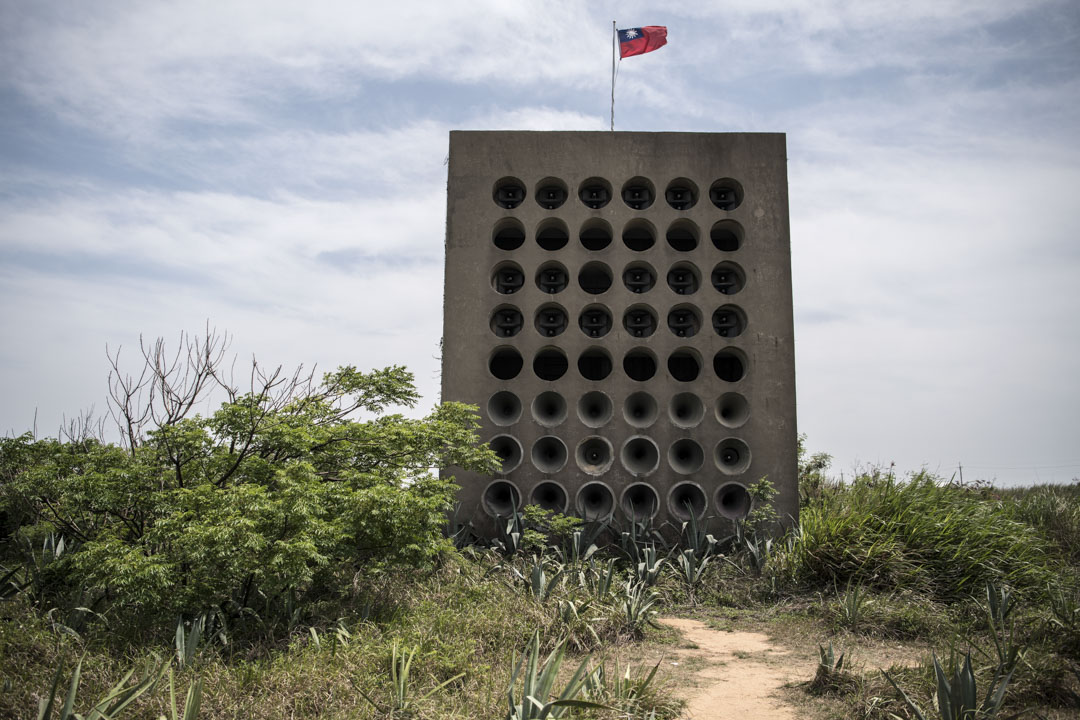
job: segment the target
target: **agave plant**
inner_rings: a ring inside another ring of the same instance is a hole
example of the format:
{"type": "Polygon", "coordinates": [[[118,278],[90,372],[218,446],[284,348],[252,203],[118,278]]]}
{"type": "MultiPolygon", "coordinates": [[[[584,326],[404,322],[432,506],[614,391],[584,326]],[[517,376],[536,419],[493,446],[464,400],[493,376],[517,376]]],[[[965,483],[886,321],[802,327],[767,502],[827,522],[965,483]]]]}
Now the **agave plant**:
{"type": "MultiPolygon", "coordinates": [[[[116,717],[133,702],[155,686],[165,673],[168,666],[168,660],[161,660],[156,669],[151,670],[152,664],[142,680],[133,685],[126,685],[134,673],[134,669],[129,671],[117,684],[84,715],[75,712],[74,707],[81,678],[82,659],[80,659],[75,668],[69,683],[67,695],[59,710],[59,720],[111,720],[116,717]]],[[[56,703],[57,692],[63,677],[63,663],[61,662],[56,671],[51,689],[46,698],[40,699],[37,720],[50,720],[56,703]]]]}
{"type": "Polygon", "coordinates": [[[694,593],[695,589],[700,583],[704,575],[705,570],[711,558],[709,556],[699,557],[693,549],[688,548],[678,555],[678,568],[687,586],[691,603],[695,602],[694,593]]]}
{"type": "Polygon", "coordinates": [[[638,583],[643,583],[650,587],[656,584],[663,568],[664,558],[659,557],[655,544],[649,544],[641,548],[640,559],[633,567],[635,572],[635,578],[638,583]]]}
{"type": "Polygon", "coordinates": [[[555,699],[550,699],[554,694],[554,684],[564,660],[565,642],[559,642],[545,660],[540,663],[540,641],[538,631],[530,643],[528,650],[520,658],[512,659],[514,667],[507,693],[509,707],[505,720],[540,720],[563,717],[569,708],[595,709],[605,709],[603,705],[594,702],[576,699],[584,689],[589,658],[585,658],[555,699]],[[515,691],[520,677],[521,683],[520,692],[515,691]]]}
{"type": "Polygon", "coordinates": [[[603,601],[610,592],[614,581],[617,576],[614,558],[610,558],[602,568],[596,566],[594,559],[590,558],[588,566],[579,572],[579,585],[585,589],[597,600],[603,601]]]}
{"type": "Polygon", "coordinates": [[[634,583],[628,580],[624,587],[624,595],[620,604],[626,619],[627,625],[633,634],[639,634],[646,624],[657,627],[653,619],[657,612],[651,608],[659,601],[659,594],[644,583],[634,583]]]}
{"type": "Polygon", "coordinates": [[[614,673],[609,673],[605,664],[599,665],[586,679],[586,695],[591,699],[604,702],[633,718],[639,704],[655,677],[662,661],[662,657],[647,673],[635,674],[630,664],[623,671],[616,657],[614,673]]]}
{"type": "MultiPolygon", "coordinates": [[[[946,675],[935,654],[932,658],[937,685],[935,696],[940,720],[971,720],[972,718],[989,719],[995,718],[1003,703],[1005,692],[1010,682],[1015,668],[1011,670],[1003,677],[993,682],[980,703],[978,699],[976,682],[972,668],[970,653],[966,653],[963,663],[952,674],[951,679],[946,675]]],[[[883,675],[901,696],[918,720],[929,720],[926,712],[915,703],[887,672],[882,671],[883,675]]]]}
{"type": "Polygon", "coordinates": [[[553,576],[548,577],[545,571],[543,558],[534,556],[527,585],[531,595],[542,603],[548,599],[564,574],[564,568],[559,567],[553,576]]]}
{"type": "Polygon", "coordinates": [[[414,702],[422,702],[438,691],[465,675],[461,673],[439,684],[417,699],[413,697],[411,682],[411,666],[419,647],[415,646],[406,651],[395,642],[392,647],[392,654],[390,667],[391,695],[389,708],[384,708],[360,690],[360,695],[368,702],[378,710],[390,714],[411,712],[414,702]]]}

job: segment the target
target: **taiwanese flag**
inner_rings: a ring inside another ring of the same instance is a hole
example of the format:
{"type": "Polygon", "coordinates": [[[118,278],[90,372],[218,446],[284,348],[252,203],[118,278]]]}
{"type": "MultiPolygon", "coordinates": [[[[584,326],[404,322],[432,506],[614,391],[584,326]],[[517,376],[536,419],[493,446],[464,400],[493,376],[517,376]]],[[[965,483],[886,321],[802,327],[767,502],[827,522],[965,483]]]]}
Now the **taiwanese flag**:
{"type": "Polygon", "coordinates": [[[667,43],[667,26],[646,26],[646,27],[618,30],[620,53],[620,58],[647,53],[658,49],[667,43]]]}

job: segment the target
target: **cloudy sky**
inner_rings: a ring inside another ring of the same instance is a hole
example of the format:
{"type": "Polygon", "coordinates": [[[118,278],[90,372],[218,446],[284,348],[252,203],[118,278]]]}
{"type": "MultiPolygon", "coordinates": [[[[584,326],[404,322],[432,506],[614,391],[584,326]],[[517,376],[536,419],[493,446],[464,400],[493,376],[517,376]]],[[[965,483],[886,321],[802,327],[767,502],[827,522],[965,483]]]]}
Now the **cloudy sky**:
{"type": "Polygon", "coordinates": [[[637,2],[269,2],[24,2],[0,0],[0,433],[50,432],[85,408],[104,409],[107,345],[135,370],[139,336],[174,338],[210,324],[233,334],[232,351],[268,364],[377,367],[401,362],[414,370],[427,407],[437,400],[447,148],[450,129],[604,130],[608,123],[612,26],[667,25],[669,45],[620,64],[616,122],[619,131],[786,131],[788,143],[800,428],[812,450],[834,454],[836,471],[894,461],[903,472],[924,466],[948,476],[963,462],[965,479],[1066,481],[1080,475],[1080,11],[1076,0],[702,1],[672,12],[637,2]]]}

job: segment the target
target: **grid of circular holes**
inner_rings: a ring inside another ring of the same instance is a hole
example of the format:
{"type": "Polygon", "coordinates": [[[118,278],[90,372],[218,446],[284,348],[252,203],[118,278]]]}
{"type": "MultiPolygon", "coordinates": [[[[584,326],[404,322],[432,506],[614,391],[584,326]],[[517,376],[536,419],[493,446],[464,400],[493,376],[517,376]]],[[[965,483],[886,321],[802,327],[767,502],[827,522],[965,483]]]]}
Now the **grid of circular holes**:
{"type": "Polygon", "coordinates": [[[489,399],[487,405],[487,414],[492,423],[498,426],[509,426],[518,422],[521,416],[522,410],[521,400],[513,393],[505,390],[494,393],[489,399]]]}
{"type": "Polygon", "coordinates": [[[605,336],[611,330],[612,324],[612,318],[610,313],[607,308],[602,305],[590,305],[583,309],[579,317],[579,326],[584,334],[591,338],[599,338],[605,336]]]}
{"type": "Polygon", "coordinates": [[[613,461],[612,447],[609,441],[599,436],[590,436],[581,441],[578,445],[575,454],[576,463],[581,470],[590,475],[600,475],[608,471],[613,461]]]}
{"type": "Polygon", "coordinates": [[[670,375],[678,382],[691,382],[697,379],[700,374],[701,366],[701,360],[697,352],[691,348],[680,348],[671,353],[668,358],[667,364],[670,375]]]}
{"type": "Polygon", "coordinates": [[[613,408],[611,399],[604,393],[600,391],[591,391],[581,396],[578,403],[578,415],[583,424],[592,428],[598,428],[607,424],[612,419],[613,408]]]}
{"type": "Polygon", "coordinates": [[[602,208],[609,203],[612,195],[612,188],[610,183],[606,180],[597,177],[593,177],[583,181],[579,187],[579,197],[583,203],[589,208],[595,210],[602,208]]]}
{"type": "Polygon", "coordinates": [[[558,208],[564,204],[568,196],[568,190],[566,184],[562,181],[556,178],[549,177],[542,180],[536,185],[535,198],[536,202],[543,208],[549,210],[553,210],[558,208]]]}
{"type": "Polygon", "coordinates": [[[636,522],[647,521],[655,515],[659,508],[659,500],[655,491],[650,485],[643,483],[637,483],[625,488],[620,503],[621,509],[627,517],[636,522]]]}
{"type": "Polygon", "coordinates": [[[672,291],[679,295],[690,295],[696,292],[700,285],[700,277],[697,269],[692,263],[680,262],[672,266],[667,273],[667,284],[672,291]]]}
{"type": "Polygon", "coordinates": [[[627,352],[623,360],[624,371],[630,379],[639,382],[647,381],[655,375],[657,367],[656,356],[646,348],[636,348],[627,352]]]}
{"type": "Polygon", "coordinates": [[[543,293],[550,294],[556,294],[563,291],[567,287],[569,275],[566,268],[560,263],[551,261],[543,264],[539,268],[536,275],[535,280],[537,286],[543,293]]]}
{"type": "Polygon", "coordinates": [[[608,222],[599,218],[591,218],[583,224],[579,233],[579,241],[584,248],[589,251],[597,251],[605,249],[611,244],[613,236],[612,228],[608,222]]]}
{"type": "Polygon", "coordinates": [[[545,474],[553,474],[559,472],[565,465],[568,457],[566,445],[557,437],[548,435],[540,438],[533,444],[531,455],[532,464],[541,472],[545,474]]]}
{"type": "Polygon", "coordinates": [[[696,204],[698,196],[698,189],[695,183],[686,178],[676,178],[669,183],[665,193],[665,198],[670,207],[676,210],[686,210],[691,208],[696,204]]]}
{"type": "Polygon", "coordinates": [[[491,330],[496,336],[504,338],[513,337],[519,333],[523,325],[523,319],[520,310],[514,306],[504,305],[496,308],[492,314],[489,325],[491,330]]]}
{"type": "Polygon", "coordinates": [[[678,305],[671,310],[668,315],[667,322],[668,328],[676,337],[687,338],[695,336],[700,329],[701,323],[701,318],[699,313],[693,306],[687,305],[678,305]]]}
{"type": "Polygon", "coordinates": [[[643,338],[651,336],[657,327],[657,318],[655,312],[647,305],[633,305],[626,310],[623,317],[623,326],[632,337],[643,338]]]}
{"type": "Polygon", "coordinates": [[[545,391],[536,396],[531,405],[531,413],[534,420],[541,425],[547,427],[554,427],[564,422],[567,416],[567,405],[563,396],[553,391],[545,391]]]}
{"type": "Polygon", "coordinates": [[[540,307],[537,311],[534,318],[534,325],[538,333],[544,337],[556,337],[565,331],[568,325],[568,317],[565,309],[555,303],[548,303],[540,307]]]}
{"type": "Polygon", "coordinates": [[[643,429],[652,425],[658,417],[658,409],[656,401],[649,393],[638,391],[629,395],[624,402],[623,416],[627,423],[633,427],[643,429]]]}
{"type": "Polygon", "coordinates": [[[585,521],[605,520],[612,515],[614,508],[614,495],[608,486],[601,482],[590,482],[582,486],[579,490],[576,497],[575,506],[578,513],[585,521]]]}
{"type": "Polygon", "coordinates": [[[718,250],[726,252],[733,252],[738,250],[742,245],[744,237],[744,232],[742,226],[734,220],[721,220],[713,225],[710,232],[711,241],[718,250]]]}
{"type": "Polygon", "coordinates": [[[716,492],[716,508],[720,515],[731,520],[741,520],[748,516],[752,508],[752,498],[745,487],[737,483],[728,483],[721,486],[716,492]]]}
{"type": "Polygon", "coordinates": [[[723,178],[714,182],[710,188],[709,194],[710,199],[717,208],[726,211],[730,211],[739,207],[743,200],[743,188],[739,182],[730,178],[723,178]]]}
{"type": "Polygon", "coordinates": [[[565,222],[555,218],[550,218],[545,220],[537,227],[536,234],[536,242],[543,249],[547,251],[556,251],[561,249],[566,246],[569,240],[569,232],[565,222]]]}
{"type": "Polygon", "coordinates": [[[668,450],[668,464],[677,473],[685,475],[692,474],[700,470],[704,463],[704,452],[699,444],[692,439],[684,438],[674,442],[668,450]]]}
{"type": "Polygon", "coordinates": [[[523,360],[521,355],[516,349],[507,347],[496,348],[489,358],[489,371],[496,378],[502,380],[509,380],[515,378],[520,372],[523,366],[523,360]]]}
{"type": "Polygon", "coordinates": [[[560,484],[553,481],[545,481],[536,485],[530,495],[530,504],[537,505],[546,511],[558,513],[566,512],[568,499],[566,491],[560,484]]]}
{"type": "Polygon", "coordinates": [[[625,469],[633,475],[638,476],[647,475],[658,468],[659,460],[659,452],[655,443],[650,438],[642,436],[630,437],[624,444],[620,453],[620,460],[625,469]]]}
{"type": "Polygon", "coordinates": [[[612,283],[612,275],[611,270],[606,264],[594,261],[585,264],[581,269],[578,276],[578,281],[580,286],[586,293],[593,294],[601,294],[607,291],[610,287],[612,283]]]}
{"type": "Polygon", "coordinates": [[[622,237],[624,245],[629,249],[636,252],[641,252],[650,249],[655,243],[656,232],[652,224],[645,220],[641,219],[636,219],[627,223],[623,230],[622,237]]]}
{"type": "Polygon", "coordinates": [[[673,425],[682,428],[694,428],[704,419],[704,403],[696,394],[688,392],[675,394],[671,399],[669,409],[669,417],[673,425]]]}
{"type": "Polygon", "coordinates": [[[520,494],[516,487],[513,483],[503,480],[496,480],[488,485],[482,496],[482,504],[485,510],[489,515],[500,518],[509,517],[518,507],[520,503],[520,494]]]}
{"type": "Polygon", "coordinates": [[[622,277],[625,287],[633,293],[638,294],[646,293],[654,287],[656,280],[656,273],[654,268],[647,263],[638,261],[628,264],[623,272],[622,277]]]}
{"type": "Polygon", "coordinates": [[[727,295],[735,295],[745,287],[745,274],[740,266],[732,262],[721,262],[714,267],[711,274],[711,282],[713,286],[719,293],[727,295]]]}
{"type": "Polygon", "coordinates": [[[722,394],[718,399],[716,405],[716,416],[719,423],[727,428],[737,428],[743,425],[749,419],[750,409],[746,398],[738,393],[731,392],[722,394]]]}
{"type": "Polygon", "coordinates": [[[582,377],[589,381],[601,381],[609,376],[613,366],[610,354],[601,348],[590,348],[581,353],[577,361],[578,369],[582,377]]]}
{"type": "Polygon", "coordinates": [[[717,309],[712,316],[712,323],[714,331],[721,337],[730,338],[737,337],[744,331],[747,322],[745,313],[738,307],[734,305],[724,305],[717,309]]]}
{"type": "Polygon", "coordinates": [[[519,179],[512,177],[504,177],[496,182],[493,189],[493,201],[500,207],[504,209],[513,209],[519,206],[525,198],[526,193],[524,183],[519,179]]]}
{"type": "Polygon", "coordinates": [[[704,491],[695,483],[685,482],[677,485],[670,490],[668,497],[668,506],[670,514],[681,521],[688,521],[692,518],[701,519],[704,515],[707,505],[707,501],[704,491]]]}
{"type": "Polygon", "coordinates": [[[560,379],[566,372],[568,368],[568,361],[564,352],[557,348],[543,348],[534,357],[533,366],[534,374],[543,381],[554,381],[560,379]]]}
{"type": "Polygon", "coordinates": [[[519,221],[513,218],[504,218],[495,224],[492,235],[493,244],[500,250],[511,251],[518,249],[524,243],[525,237],[524,225],[519,221]]]}
{"type": "Polygon", "coordinates": [[[491,280],[492,286],[497,293],[507,295],[514,294],[524,286],[524,274],[519,264],[507,261],[499,264],[493,269],[491,280]]]}
{"type": "Polygon", "coordinates": [[[655,189],[652,183],[648,179],[641,177],[634,177],[625,183],[621,192],[621,196],[625,204],[633,210],[642,210],[646,209],[652,205],[655,195],[655,189]]]}
{"type": "Polygon", "coordinates": [[[498,435],[489,440],[489,446],[499,458],[500,464],[498,472],[501,474],[508,474],[518,467],[521,463],[523,452],[520,444],[514,437],[507,435],[498,435]]]}
{"type": "Polygon", "coordinates": [[[742,352],[734,348],[729,348],[716,352],[713,361],[714,371],[719,379],[726,382],[739,382],[746,374],[746,357],[742,352]]]}
{"type": "Polygon", "coordinates": [[[714,452],[716,465],[721,472],[730,475],[736,475],[746,472],[750,465],[751,459],[750,450],[746,443],[737,438],[726,438],[718,443],[714,452]]]}
{"type": "Polygon", "coordinates": [[[691,221],[684,219],[680,219],[672,223],[669,227],[666,234],[666,239],[669,246],[673,249],[679,252],[688,252],[693,251],[697,247],[699,239],[699,231],[697,226],[691,221]]]}

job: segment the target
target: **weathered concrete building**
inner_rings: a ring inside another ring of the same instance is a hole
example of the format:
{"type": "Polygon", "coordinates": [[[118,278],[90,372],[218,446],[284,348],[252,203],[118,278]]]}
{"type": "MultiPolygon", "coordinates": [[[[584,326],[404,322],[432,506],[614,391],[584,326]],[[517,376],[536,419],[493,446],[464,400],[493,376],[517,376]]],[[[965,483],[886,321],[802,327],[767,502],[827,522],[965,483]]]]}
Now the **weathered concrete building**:
{"type": "Polygon", "coordinates": [[[492,519],[526,503],[591,518],[614,517],[680,522],[693,514],[714,527],[747,514],[751,503],[746,486],[766,475],[778,489],[776,508],[782,517],[797,515],[795,384],[785,139],[784,134],[555,132],[460,132],[450,136],[445,279],[442,392],[444,400],[464,401],[480,407],[484,436],[504,461],[495,478],[448,469],[459,481],[461,510],[484,534],[493,531],[492,519]]]}

